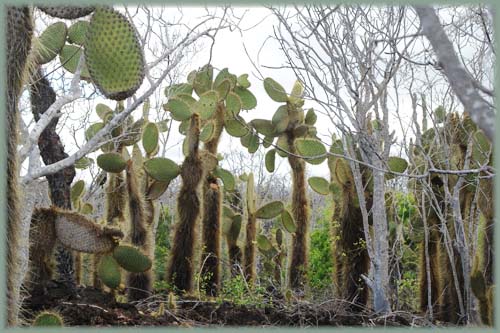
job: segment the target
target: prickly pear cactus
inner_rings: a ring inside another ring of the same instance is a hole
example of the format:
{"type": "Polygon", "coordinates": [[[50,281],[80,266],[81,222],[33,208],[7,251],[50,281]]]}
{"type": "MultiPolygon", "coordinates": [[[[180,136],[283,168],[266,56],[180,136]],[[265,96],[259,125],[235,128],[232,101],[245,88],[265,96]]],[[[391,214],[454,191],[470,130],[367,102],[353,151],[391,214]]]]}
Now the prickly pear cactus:
{"type": "Polygon", "coordinates": [[[62,318],[58,313],[49,311],[45,311],[43,312],[38,314],[35,318],[33,322],[32,326],[36,327],[51,326],[64,326],[64,322],[62,318]]]}

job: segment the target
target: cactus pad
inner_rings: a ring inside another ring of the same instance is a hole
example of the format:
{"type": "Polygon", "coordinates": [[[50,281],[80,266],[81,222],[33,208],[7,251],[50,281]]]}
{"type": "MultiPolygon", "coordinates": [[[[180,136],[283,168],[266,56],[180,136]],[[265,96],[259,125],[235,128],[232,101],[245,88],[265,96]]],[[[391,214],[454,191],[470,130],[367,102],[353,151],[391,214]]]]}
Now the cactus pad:
{"type": "Polygon", "coordinates": [[[213,121],[210,121],[203,127],[200,133],[200,138],[199,136],[200,141],[205,142],[206,142],[210,141],[213,137],[215,132],[214,131],[215,127],[213,121]]]}
{"type": "Polygon", "coordinates": [[[215,113],[217,109],[218,95],[216,91],[210,90],[205,92],[201,95],[199,100],[194,105],[192,109],[200,115],[200,119],[205,120],[212,118],[215,113]]]}
{"type": "Polygon", "coordinates": [[[270,219],[275,217],[281,214],[284,209],[284,207],[283,202],[279,201],[274,201],[265,205],[257,210],[256,214],[255,214],[257,218],[264,219],[270,219]]]}
{"type": "Polygon", "coordinates": [[[264,80],[264,87],[266,92],[273,101],[280,102],[280,103],[287,102],[288,98],[288,97],[284,88],[277,82],[271,78],[267,78],[265,79],[264,80]]]}
{"type": "Polygon", "coordinates": [[[229,135],[233,136],[234,137],[242,137],[248,134],[249,130],[245,125],[245,123],[243,119],[238,117],[235,118],[237,119],[229,119],[225,121],[225,129],[229,135]]]}
{"type": "Polygon", "coordinates": [[[101,119],[104,121],[106,121],[107,120],[109,116],[113,114],[113,110],[108,106],[104,104],[100,103],[96,105],[96,112],[100,119],[101,119]]]}
{"type": "Polygon", "coordinates": [[[329,182],[325,179],[321,177],[312,177],[308,179],[308,182],[311,188],[317,193],[323,195],[327,195],[330,193],[329,186],[329,182]]]}
{"type": "Polygon", "coordinates": [[[242,108],[242,101],[240,97],[236,94],[232,92],[231,92],[227,95],[226,100],[226,109],[228,114],[233,117],[237,116],[242,108]]]}
{"type": "Polygon", "coordinates": [[[100,154],[97,158],[97,163],[100,168],[107,172],[114,173],[118,173],[122,172],[125,168],[127,164],[123,158],[121,154],[113,152],[109,153],[100,154]]]}
{"type": "Polygon", "coordinates": [[[257,132],[263,134],[264,136],[268,136],[271,137],[275,135],[275,128],[270,120],[262,119],[255,119],[250,122],[250,123],[255,129],[257,132]]]}
{"type": "Polygon", "coordinates": [[[74,165],[76,169],[85,169],[92,165],[94,162],[93,158],[83,157],[82,158],[76,161],[74,165]]]}
{"type": "Polygon", "coordinates": [[[70,212],[58,211],[55,216],[56,235],[59,241],[65,246],[73,250],[88,253],[105,253],[110,251],[116,246],[116,241],[112,238],[117,237],[123,237],[123,234],[119,230],[109,229],[102,229],[101,226],[95,223],[86,217],[82,215],[70,212]]]}
{"type": "Polygon", "coordinates": [[[168,182],[172,180],[177,177],[180,172],[180,168],[176,163],[169,159],[165,158],[154,158],[146,161],[143,166],[147,174],[156,180],[164,182],[168,182]]]}
{"type": "Polygon", "coordinates": [[[210,65],[205,65],[198,71],[195,74],[193,82],[193,86],[194,90],[198,96],[200,96],[207,91],[211,89],[212,85],[213,75],[213,67],[210,65]]]}
{"type": "Polygon", "coordinates": [[[231,222],[230,227],[227,233],[227,237],[233,242],[236,243],[237,240],[239,236],[241,229],[242,219],[242,215],[238,214],[232,218],[231,222]]]}
{"type": "Polygon", "coordinates": [[[219,98],[219,101],[225,100],[231,88],[231,82],[229,79],[225,79],[217,86],[214,85],[214,86],[219,98]]]}
{"type": "Polygon", "coordinates": [[[164,92],[167,98],[171,98],[177,95],[181,94],[192,95],[193,88],[191,84],[186,83],[182,83],[180,84],[175,84],[170,86],[166,88],[164,92]]]}
{"type": "Polygon", "coordinates": [[[38,40],[40,44],[37,57],[37,62],[40,64],[44,64],[49,62],[54,59],[61,50],[65,44],[66,37],[67,33],[67,28],[64,22],[58,22],[48,26],[40,36],[38,40]]]}
{"type": "Polygon", "coordinates": [[[179,121],[185,121],[189,119],[192,115],[192,111],[190,105],[186,101],[182,99],[178,96],[175,98],[170,99],[167,103],[163,105],[163,107],[166,111],[170,111],[171,114],[173,119],[179,121]]]}
{"type": "Polygon", "coordinates": [[[295,145],[299,154],[307,158],[306,161],[311,164],[319,164],[323,162],[326,158],[326,149],[324,145],[320,141],[313,139],[295,139],[295,145]],[[311,159],[309,158],[319,156],[323,155],[325,156],[317,158],[311,159]]]}
{"type": "MultiPolygon", "coordinates": [[[[65,69],[69,72],[75,74],[82,52],[81,48],[77,46],[73,45],[65,45],[61,50],[59,54],[59,58],[60,62],[65,69]]],[[[85,59],[83,59],[82,69],[81,70],[80,75],[82,79],[90,79],[90,73],[87,66],[86,67],[85,59]]]]}
{"type": "Polygon", "coordinates": [[[72,24],[68,30],[68,34],[67,36],[69,44],[70,43],[80,45],[84,45],[85,40],[87,31],[88,31],[89,26],[89,22],[85,21],[79,21],[72,24]]]}
{"type": "Polygon", "coordinates": [[[36,6],[41,10],[48,15],[59,18],[66,19],[73,19],[80,18],[86,16],[90,14],[94,11],[94,7],[90,6],[83,7],[75,6],[36,6]]]}
{"type": "Polygon", "coordinates": [[[71,188],[70,193],[70,195],[71,201],[74,202],[78,200],[83,195],[85,188],[85,184],[84,180],[80,180],[76,182],[75,183],[71,188]]]}
{"type": "Polygon", "coordinates": [[[257,236],[257,240],[256,238],[258,248],[262,251],[267,251],[271,250],[273,246],[272,245],[271,241],[264,235],[261,234],[257,236]]]}
{"type": "Polygon", "coordinates": [[[170,183],[171,182],[163,182],[154,180],[150,185],[147,191],[146,195],[146,199],[149,200],[155,200],[159,198],[167,189],[170,183]]]}
{"type": "Polygon", "coordinates": [[[108,7],[99,7],[95,11],[91,18],[89,28],[86,36],[85,49],[85,60],[93,81],[100,91],[108,98],[116,100],[123,100],[133,95],[142,83],[144,76],[144,58],[135,29],[131,23],[121,14],[113,9],[108,7]]]}
{"type": "Polygon", "coordinates": [[[271,149],[266,153],[265,158],[265,164],[266,170],[270,173],[274,172],[275,168],[275,159],[276,151],[275,149],[271,149]]]}
{"type": "Polygon", "coordinates": [[[283,233],[281,229],[277,229],[276,231],[276,235],[275,236],[276,242],[279,247],[281,247],[283,243],[283,233]]]}
{"type": "Polygon", "coordinates": [[[92,205],[93,204],[88,203],[84,203],[80,210],[82,214],[87,215],[92,214],[92,213],[94,209],[92,205]]]}
{"type": "MultiPolygon", "coordinates": [[[[388,166],[390,171],[401,173],[402,173],[406,170],[408,166],[408,162],[404,159],[399,157],[389,157],[388,162],[388,166]]],[[[386,177],[387,179],[391,179],[395,177],[395,175],[393,174],[387,174],[386,177]]]]}
{"type": "Polygon", "coordinates": [[[214,175],[221,179],[223,181],[225,189],[228,191],[233,191],[235,186],[235,180],[233,175],[228,171],[219,167],[218,167],[213,171],[214,175]]]}
{"type": "Polygon", "coordinates": [[[130,246],[120,245],[115,248],[113,252],[113,257],[121,267],[130,272],[139,273],[144,272],[150,269],[152,265],[152,261],[145,255],[135,248],[130,246]]]}
{"type": "Polygon", "coordinates": [[[148,123],[145,127],[143,131],[142,140],[143,147],[145,151],[148,155],[152,154],[158,147],[159,139],[159,130],[156,124],[154,123],[148,123]]]}
{"type": "Polygon", "coordinates": [[[288,231],[290,233],[295,233],[297,229],[297,227],[296,225],[293,217],[287,209],[284,209],[281,214],[281,219],[284,229],[288,231]]]}
{"type": "Polygon", "coordinates": [[[281,133],[283,132],[287,129],[289,122],[288,109],[286,105],[281,105],[277,110],[273,116],[272,120],[272,124],[274,125],[276,134],[277,133],[281,133]]]}
{"type": "Polygon", "coordinates": [[[118,264],[114,258],[110,255],[104,255],[101,259],[99,263],[98,270],[98,275],[102,282],[108,287],[112,289],[115,289],[119,287],[121,280],[121,275],[120,268],[118,264]]]}
{"type": "Polygon", "coordinates": [[[248,89],[241,87],[235,87],[234,89],[234,93],[238,95],[240,97],[241,103],[241,109],[244,110],[249,110],[253,109],[257,106],[257,102],[256,98],[248,89]]]}
{"type": "Polygon", "coordinates": [[[307,112],[305,118],[305,124],[308,125],[313,125],[315,124],[317,120],[317,116],[315,112],[314,113],[314,109],[310,108],[307,112]]]}
{"type": "Polygon", "coordinates": [[[47,311],[44,311],[36,316],[35,318],[32,326],[38,327],[43,326],[63,326],[63,321],[61,317],[61,316],[56,313],[47,311]]]}

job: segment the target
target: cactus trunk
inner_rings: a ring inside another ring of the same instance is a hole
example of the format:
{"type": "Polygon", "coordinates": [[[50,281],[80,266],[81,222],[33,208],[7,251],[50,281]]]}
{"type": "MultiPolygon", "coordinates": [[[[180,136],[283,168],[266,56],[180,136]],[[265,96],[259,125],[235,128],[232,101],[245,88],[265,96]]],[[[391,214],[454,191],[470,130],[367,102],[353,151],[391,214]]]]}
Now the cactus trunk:
{"type": "Polygon", "coordinates": [[[18,99],[23,85],[23,77],[30,48],[33,34],[33,25],[30,7],[16,7],[8,6],[7,11],[7,62],[7,122],[6,141],[8,142],[7,161],[7,245],[7,326],[14,326],[18,325],[18,316],[20,305],[21,268],[18,262],[21,247],[20,230],[21,219],[19,210],[18,175],[19,170],[17,156],[18,99]]]}
{"type": "Polygon", "coordinates": [[[256,241],[257,223],[255,213],[248,211],[248,215],[246,229],[246,240],[244,252],[244,274],[246,279],[249,284],[253,284],[256,279],[256,265],[255,261],[256,257],[256,247],[255,243],[256,241]]]}
{"type": "Polygon", "coordinates": [[[293,134],[289,134],[288,141],[291,153],[288,157],[289,164],[292,170],[292,213],[297,225],[297,229],[292,239],[292,246],[289,275],[289,285],[292,290],[304,290],[306,283],[307,259],[309,219],[308,205],[308,201],[306,193],[305,166],[305,161],[291,154],[296,154],[296,152],[293,144],[294,140],[293,134]]]}
{"type": "Polygon", "coordinates": [[[185,159],[181,169],[182,184],[177,201],[178,213],[178,221],[175,230],[170,262],[167,272],[167,280],[171,283],[180,291],[191,292],[193,288],[193,278],[194,248],[196,237],[196,224],[200,214],[200,200],[198,194],[198,188],[202,180],[203,174],[202,163],[199,156],[199,141],[200,125],[199,116],[195,114],[191,118],[190,127],[188,135],[189,153],[185,159]]]}

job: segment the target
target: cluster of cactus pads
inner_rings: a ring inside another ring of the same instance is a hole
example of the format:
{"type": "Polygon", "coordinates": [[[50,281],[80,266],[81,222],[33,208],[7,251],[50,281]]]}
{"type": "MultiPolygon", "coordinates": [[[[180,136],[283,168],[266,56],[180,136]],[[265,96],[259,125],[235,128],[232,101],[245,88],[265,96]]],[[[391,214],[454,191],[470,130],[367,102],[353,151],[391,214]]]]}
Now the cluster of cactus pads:
{"type": "Polygon", "coordinates": [[[38,7],[50,16],[67,19],[74,19],[90,15],[90,21],[81,20],[75,22],[69,27],[63,22],[56,22],[47,27],[34,42],[34,61],[40,64],[45,64],[50,62],[58,56],[61,64],[68,72],[75,73],[81,58],[83,61],[80,78],[93,82],[100,91],[108,98],[116,100],[122,100],[133,95],[140,86],[144,77],[144,58],[135,29],[128,19],[111,7],[102,6],[94,7],[38,7]]]}

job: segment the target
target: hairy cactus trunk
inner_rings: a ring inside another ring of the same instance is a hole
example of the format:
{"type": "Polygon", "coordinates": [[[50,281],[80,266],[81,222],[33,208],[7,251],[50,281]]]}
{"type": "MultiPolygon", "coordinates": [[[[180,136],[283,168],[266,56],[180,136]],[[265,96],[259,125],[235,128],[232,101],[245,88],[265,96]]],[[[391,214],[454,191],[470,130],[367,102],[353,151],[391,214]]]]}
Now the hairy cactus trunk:
{"type": "MultiPolygon", "coordinates": [[[[203,232],[202,236],[203,248],[202,258],[201,262],[202,266],[201,273],[207,295],[213,296],[217,296],[220,288],[220,251],[221,245],[220,241],[221,227],[221,216],[222,194],[217,182],[217,178],[208,173],[203,184],[203,215],[202,220],[203,232]]],[[[216,112],[215,119],[215,133],[212,139],[206,143],[204,148],[213,155],[217,155],[217,149],[224,123],[224,111],[223,106],[219,105],[216,112]]]]}
{"type": "Polygon", "coordinates": [[[167,281],[171,282],[179,291],[191,292],[193,288],[193,277],[194,249],[196,237],[196,224],[200,214],[200,210],[201,206],[198,194],[198,188],[202,180],[203,174],[202,163],[199,156],[199,135],[200,131],[199,116],[195,114],[192,116],[188,135],[189,153],[185,159],[181,169],[182,185],[179,194],[177,203],[178,211],[178,221],[175,230],[170,262],[167,272],[167,281]]]}
{"type": "Polygon", "coordinates": [[[19,292],[22,278],[18,261],[20,253],[20,221],[18,183],[17,138],[18,114],[18,100],[23,84],[23,77],[29,52],[31,47],[31,41],[33,34],[33,25],[30,7],[14,7],[8,6],[7,11],[7,109],[7,122],[6,141],[8,142],[7,179],[7,250],[7,326],[14,326],[18,325],[18,314],[20,305],[19,292]]]}
{"type": "MultiPolygon", "coordinates": [[[[76,174],[74,166],[70,166],[52,175],[47,176],[51,201],[54,206],[65,209],[71,210],[71,200],[70,196],[71,184],[76,174]]],[[[34,118],[37,122],[43,113],[56,101],[56,95],[48,80],[43,75],[41,68],[38,68],[33,78],[34,83],[30,88],[30,97],[34,118]]],[[[60,138],[56,131],[56,127],[58,122],[58,118],[54,118],[41,134],[39,140],[38,144],[41,156],[45,164],[49,165],[65,158],[68,157],[60,138]]],[[[57,268],[59,279],[65,283],[72,291],[79,282],[80,272],[80,268],[75,260],[82,255],[78,253],[72,253],[59,245],[56,250],[57,268]]]]}
{"type": "Polygon", "coordinates": [[[289,275],[289,285],[292,290],[304,290],[306,282],[307,261],[308,237],[309,222],[308,201],[306,193],[305,166],[305,161],[292,155],[296,153],[294,146],[294,139],[293,135],[289,135],[288,144],[292,153],[287,157],[292,171],[292,210],[293,216],[297,225],[297,229],[295,234],[292,239],[292,246],[289,275]]]}

